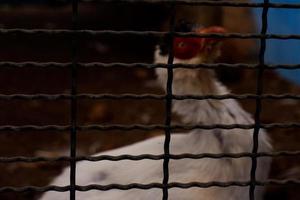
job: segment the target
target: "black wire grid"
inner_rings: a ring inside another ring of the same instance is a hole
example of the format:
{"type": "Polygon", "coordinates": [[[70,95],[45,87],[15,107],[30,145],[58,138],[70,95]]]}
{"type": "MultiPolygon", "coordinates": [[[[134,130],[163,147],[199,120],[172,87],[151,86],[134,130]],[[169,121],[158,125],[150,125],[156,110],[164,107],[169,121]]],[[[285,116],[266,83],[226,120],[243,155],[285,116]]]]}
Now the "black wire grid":
{"type": "Polygon", "coordinates": [[[168,200],[168,188],[185,188],[198,187],[205,188],[209,187],[250,186],[249,193],[250,200],[255,200],[254,192],[256,186],[262,186],[270,184],[280,185],[289,184],[300,184],[300,180],[289,179],[281,180],[270,180],[262,182],[256,180],[257,157],[296,156],[300,156],[300,151],[258,152],[258,136],[261,128],[283,128],[300,127],[300,123],[279,123],[265,124],[261,123],[260,116],[262,109],[262,99],[300,99],[300,95],[288,94],[263,94],[263,74],[265,70],[284,69],[300,69],[300,64],[292,65],[266,65],[265,60],[266,39],[300,39],[300,35],[289,35],[267,34],[269,8],[300,9],[300,4],[272,3],[266,0],[262,3],[254,3],[223,1],[174,0],[100,0],[96,2],[109,3],[152,3],[169,4],[173,11],[170,22],[171,28],[169,32],[148,31],[144,32],[134,31],[119,31],[105,30],[101,31],[85,30],[78,30],[78,0],[72,0],[72,30],[54,30],[0,29],[0,36],[8,34],[53,35],[63,34],[72,37],[72,63],[48,63],[26,62],[21,63],[9,62],[0,62],[0,67],[19,68],[30,67],[47,68],[51,67],[62,68],[70,68],[72,77],[71,84],[71,94],[37,94],[31,95],[21,94],[5,95],[0,93],[0,100],[11,100],[15,99],[28,100],[42,99],[47,100],[67,99],[71,101],[71,120],[70,125],[61,126],[53,125],[39,126],[35,125],[13,126],[0,126],[0,131],[22,131],[39,130],[70,131],[70,156],[66,156],[54,158],[38,157],[0,157],[0,163],[55,161],[69,161],[71,166],[70,177],[70,185],[62,187],[56,186],[37,187],[33,186],[17,187],[1,187],[0,192],[12,191],[16,192],[31,191],[36,191],[40,192],[51,191],[63,192],[70,191],[70,200],[76,200],[76,191],[100,190],[104,191],[114,189],[124,190],[135,189],[145,189],[160,188],[163,192],[163,200],[168,200]],[[130,64],[120,63],[105,64],[101,63],[77,63],[77,37],[92,37],[96,35],[128,35],[153,36],[157,37],[168,36],[172,39],[175,36],[189,37],[187,36],[201,37],[254,39],[260,39],[259,64],[246,64],[242,63],[232,64],[219,63],[215,64],[203,64],[193,65],[173,64],[172,41],[169,45],[169,58],[167,64],[156,64],[134,63],[130,64]],[[168,68],[167,90],[166,95],[142,94],[144,95],[128,94],[117,95],[111,94],[77,94],[77,71],[78,67],[88,68],[93,67],[109,68],[114,67],[122,67],[133,68],[137,67],[148,68],[168,68]],[[239,34],[235,33],[219,34],[207,34],[179,33],[174,31],[175,21],[175,5],[224,6],[262,8],[262,25],[260,34],[239,34]],[[77,124],[77,99],[164,99],[166,104],[166,111],[165,124],[141,125],[143,124],[121,125],[117,124],[111,125],[93,125],[81,126],[77,124]],[[243,68],[256,70],[258,75],[256,94],[249,94],[237,95],[233,94],[221,95],[206,95],[202,96],[192,95],[172,95],[173,68],[207,68],[211,69],[222,68],[243,68]],[[164,154],[158,155],[145,154],[136,156],[126,155],[112,156],[108,155],[94,156],[76,156],[76,137],[77,131],[88,130],[116,130],[129,131],[134,129],[145,130],[161,129],[165,130],[164,154]],[[199,100],[208,99],[216,99],[220,100],[229,98],[236,99],[256,99],[255,124],[234,124],[226,125],[222,124],[204,125],[171,125],[171,114],[172,100],[195,99],[199,100]],[[162,183],[140,184],[134,183],[126,185],[117,184],[103,185],[92,185],[82,186],[76,185],[76,161],[86,160],[91,161],[99,161],[108,160],[112,161],[129,160],[145,160],[143,159],[158,160],[163,160],[163,178],[162,183]],[[172,130],[177,129],[189,130],[194,129],[216,129],[214,128],[229,129],[254,129],[252,153],[229,154],[231,153],[211,154],[206,153],[200,154],[182,154],[178,155],[170,154],[169,148],[172,130]],[[240,158],[247,157],[252,158],[252,164],[249,182],[209,182],[205,183],[197,182],[181,183],[175,182],[169,183],[169,160],[173,159],[230,158],[240,158]]]}

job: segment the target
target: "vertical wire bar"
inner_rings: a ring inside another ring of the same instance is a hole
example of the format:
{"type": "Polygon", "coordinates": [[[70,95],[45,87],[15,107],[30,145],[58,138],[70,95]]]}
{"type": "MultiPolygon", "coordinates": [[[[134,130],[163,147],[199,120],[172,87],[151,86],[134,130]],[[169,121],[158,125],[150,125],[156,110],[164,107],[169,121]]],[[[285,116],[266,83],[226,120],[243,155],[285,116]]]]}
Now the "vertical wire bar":
{"type": "Polygon", "coordinates": [[[169,48],[168,65],[167,72],[166,99],[165,103],[166,102],[165,106],[166,106],[165,131],[164,151],[163,170],[163,195],[162,199],[164,200],[168,200],[168,193],[169,171],[170,149],[171,134],[171,130],[172,110],[172,94],[173,72],[173,64],[174,58],[173,45],[173,41],[175,29],[175,19],[176,15],[175,8],[175,3],[173,2],[171,6],[171,8],[172,14],[171,12],[170,27],[169,48]]]}
{"type": "Polygon", "coordinates": [[[72,0],[72,29],[74,32],[72,35],[72,56],[71,77],[71,97],[72,95],[71,102],[71,122],[70,143],[70,158],[71,156],[70,165],[70,200],[76,200],[76,162],[77,130],[77,97],[76,99],[77,93],[77,46],[76,33],[78,22],[78,0],[72,0]]]}
{"type": "MultiPolygon", "coordinates": [[[[256,175],[257,163],[257,156],[259,144],[259,133],[261,125],[261,120],[260,116],[262,109],[262,102],[261,98],[259,98],[262,94],[263,92],[263,75],[265,68],[265,59],[266,43],[266,39],[261,37],[260,42],[259,63],[259,68],[257,72],[257,83],[256,94],[258,97],[256,100],[255,122],[255,126],[253,134],[253,146],[252,153],[254,154],[252,158],[252,165],[250,175],[250,185],[249,194],[250,200],[255,200],[256,175]]],[[[264,0],[264,5],[262,13],[262,22],[261,33],[262,35],[266,35],[268,26],[268,16],[269,4],[269,0],[264,0]]]]}

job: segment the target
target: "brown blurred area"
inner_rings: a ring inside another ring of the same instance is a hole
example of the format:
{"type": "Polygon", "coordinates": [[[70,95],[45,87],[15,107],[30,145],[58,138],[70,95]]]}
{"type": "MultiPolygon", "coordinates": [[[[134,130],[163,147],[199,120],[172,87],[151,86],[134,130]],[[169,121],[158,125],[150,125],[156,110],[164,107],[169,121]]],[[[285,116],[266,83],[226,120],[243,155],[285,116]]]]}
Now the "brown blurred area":
{"type": "MultiPolygon", "coordinates": [[[[90,3],[80,3],[79,12],[79,29],[106,30],[167,30],[170,11],[167,6],[138,4],[134,5],[121,4],[117,5],[90,3]]],[[[99,124],[143,124],[164,123],[164,102],[156,100],[78,100],[78,125],[99,124]]],[[[91,38],[78,38],[78,62],[123,62],[127,63],[140,62],[151,63],[154,47],[157,41],[153,38],[122,36],[99,36],[91,38]]],[[[128,93],[142,94],[146,93],[163,94],[162,90],[155,85],[155,77],[152,70],[140,69],[125,69],[121,68],[109,69],[90,68],[78,70],[78,93],[111,93],[115,94],[128,93]]],[[[0,60],[18,62],[30,61],[43,62],[71,62],[71,39],[65,36],[0,35],[0,60]]],[[[26,94],[45,93],[49,94],[70,93],[71,79],[70,69],[44,68],[32,68],[14,69],[2,67],[0,71],[0,94],[7,94],[21,93],[26,94]]],[[[53,131],[35,131],[13,132],[0,132],[0,156],[6,157],[15,156],[42,156],[51,157],[69,155],[69,133],[53,131]]],[[[0,125],[25,125],[29,124],[42,125],[56,124],[65,125],[70,123],[70,102],[65,100],[51,101],[33,100],[35,101],[23,100],[6,101],[2,100],[0,104],[0,125]]],[[[0,5],[0,28],[12,28],[69,29],[71,25],[71,8],[67,5],[44,5],[40,4],[0,5]]],[[[249,33],[257,31],[249,9],[242,8],[200,7],[178,6],[177,11],[177,18],[204,25],[222,25],[230,32],[249,33]]],[[[0,163],[0,186],[24,186],[28,185],[43,186],[47,185],[68,163],[59,162],[51,163],[42,162],[38,163],[0,163]]],[[[162,131],[78,131],[78,155],[90,155],[94,153],[133,143],[162,133],[162,131]]],[[[296,122],[300,120],[299,102],[292,100],[263,100],[263,107],[262,118],[263,123],[286,122],[296,122]]],[[[257,62],[258,45],[256,40],[235,40],[226,41],[223,50],[224,54],[220,61],[228,63],[253,63],[257,62]]],[[[253,70],[234,70],[218,70],[219,78],[236,94],[255,93],[257,73],[253,70]]],[[[297,129],[269,129],[276,151],[283,150],[300,150],[300,137],[297,129]]],[[[264,75],[264,92],[277,94],[288,93],[300,93],[299,87],[281,78],[273,71],[266,71],[264,75]]],[[[279,158],[274,159],[271,178],[282,179],[287,173],[292,173],[294,178],[300,178],[299,157],[279,158]]],[[[297,193],[298,186],[273,186],[268,189],[266,200],[298,200],[297,193]]],[[[34,200],[41,194],[33,192],[24,193],[0,193],[0,200],[34,200]]],[[[246,110],[254,114],[255,100],[243,100],[241,102],[246,110]]]]}

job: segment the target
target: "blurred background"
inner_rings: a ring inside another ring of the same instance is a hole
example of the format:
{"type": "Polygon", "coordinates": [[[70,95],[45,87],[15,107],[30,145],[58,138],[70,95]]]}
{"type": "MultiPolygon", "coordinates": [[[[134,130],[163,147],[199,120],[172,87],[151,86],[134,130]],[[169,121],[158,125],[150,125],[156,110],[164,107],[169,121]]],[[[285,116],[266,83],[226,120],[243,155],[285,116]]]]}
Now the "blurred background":
{"type": "MultiPolygon", "coordinates": [[[[269,24],[268,29],[268,33],[277,34],[284,34],[288,35],[293,34],[300,34],[300,25],[299,27],[300,14],[298,9],[273,9],[275,8],[269,10],[269,17],[268,22],[269,24]]],[[[278,64],[300,64],[300,56],[298,55],[300,51],[300,40],[288,40],[284,42],[278,40],[269,40],[267,44],[266,58],[269,63],[278,64]]],[[[299,84],[300,84],[300,70],[279,70],[279,72],[282,76],[299,84]]],[[[257,24],[261,25],[261,9],[255,9],[254,13],[255,15],[255,19],[257,24]]],[[[269,2],[276,3],[299,3],[299,0],[272,0],[269,2]]],[[[253,2],[263,2],[263,0],[253,0],[253,2]]]]}
{"type": "MultiPolygon", "coordinates": [[[[103,4],[85,1],[79,4],[79,29],[109,30],[168,31],[170,9],[167,5],[151,4],[103,4]]],[[[164,101],[155,100],[78,100],[78,125],[99,124],[143,124],[164,123],[164,101]]],[[[0,0],[0,29],[22,28],[27,29],[71,29],[71,13],[70,1],[62,0],[0,0]]],[[[97,62],[152,63],[154,49],[158,38],[152,38],[125,36],[99,36],[95,37],[80,37],[78,44],[78,62],[97,62]]],[[[78,93],[111,93],[115,94],[128,93],[142,94],[146,93],[163,94],[162,90],[156,86],[153,70],[114,68],[107,69],[99,68],[78,69],[78,93]]],[[[0,61],[23,62],[27,61],[42,62],[71,62],[71,38],[63,35],[40,35],[0,34],[0,61]]],[[[70,92],[70,69],[29,67],[16,69],[0,66],[0,94],[31,94],[42,93],[53,94],[70,92]]],[[[0,157],[19,156],[40,156],[51,157],[69,155],[69,132],[47,131],[27,131],[19,132],[1,131],[0,136],[0,157]]],[[[65,125],[70,123],[70,102],[66,100],[49,101],[35,100],[18,100],[8,101],[0,100],[0,125],[47,125],[52,124],[65,125]]],[[[206,26],[211,25],[223,25],[229,32],[244,33],[259,33],[261,9],[255,8],[207,7],[177,6],[177,22],[184,20],[206,26]]],[[[24,186],[29,185],[46,186],[69,163],[59,162],[51,163],[47,162],[25,163],[0,163],[0,186],[24,186]]],[[[78,136],[78,155],[87,155],[133,143],[163,133],[162,131],[79,131],[78,136]]],[[[233,63],[258,63],[259,41],[254,39],[232,39],[225,41],[222,58],[218,62],[233,63]]],[[[263,108],[262,117],[263,123],[299,122],[300,116],[299,101],[288,99],[283,100],[263,100],[263,108]]],[[[266,70],[264,74],[264,92],[279,94],[288,93],[299,94],[299,76],[295,70],[279,71],[266,70]]],[[[236,94],[255,93],[257,73],[253,70],[227,69],[225,70],[216,70],[221,80],[236,94]]],[[[268,63],[279,64],[292,64],[299,63],[299,41],[273,40],[268,42],[266,57],[268,63]]],[[[269,18],[269,33],[292,34],[299,34],[299,23],[300,10],[284,9],[270,9],[269,18]]],[[[269,129],[276,151],[287,150],[300,150],[300,137],[298,128],[281,129],[269,129]]],[[[287,177],[300,178],[299,157],[279,157],[274,159],[270,179],[282,179],[287,177]]],[[[287,186],[269,186],[265,200],[296,200],[299,187],[291,185],[287,186]]],[[[0,193],[0,200],[35,200],[40,194],[36,192],[11,193],[0,193]]],[[[241,103],[246,110],[253,114],[255,109],[255,100],[242,100],[241,103]]],[[[175,117],[176,122],[180,123],[180,118],[175,117]]],[[[285,2],[298,3],[291,0],[285,2]]]]}

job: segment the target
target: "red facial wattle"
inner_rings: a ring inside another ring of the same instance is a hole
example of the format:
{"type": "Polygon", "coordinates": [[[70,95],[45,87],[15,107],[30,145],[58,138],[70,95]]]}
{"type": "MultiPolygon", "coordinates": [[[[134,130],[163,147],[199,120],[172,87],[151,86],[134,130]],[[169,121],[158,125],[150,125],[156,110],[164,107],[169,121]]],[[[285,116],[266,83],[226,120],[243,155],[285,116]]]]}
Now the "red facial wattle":
{"type": "MultiPolygon", "coordinates": [[[[211,51],[214,45],[221,41],[221,39],[215,38],[203,38],[193,37],[189,38],[185,37],[176,37],[173,44],[174,56],[175,58],[185,60],[190,59],[195,57],[202,52],[207,52],[211,51]]],[[[194,31],[197,33],[203,34],[214,33],[225,33],[225,29],[221,27],[215,26],[211,26],[213,27],[204,28],[196,30],[194,31]]]]}

